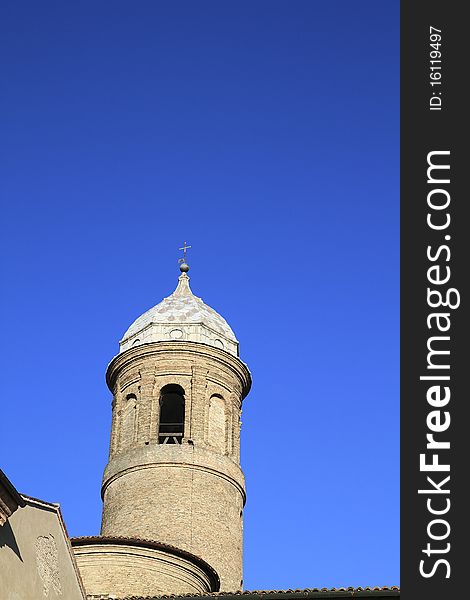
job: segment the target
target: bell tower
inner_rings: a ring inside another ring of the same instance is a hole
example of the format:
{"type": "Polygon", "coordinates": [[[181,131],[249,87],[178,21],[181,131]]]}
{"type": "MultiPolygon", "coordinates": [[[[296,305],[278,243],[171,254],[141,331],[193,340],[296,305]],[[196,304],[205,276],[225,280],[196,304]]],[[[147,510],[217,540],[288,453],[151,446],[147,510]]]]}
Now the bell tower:
{"type": "Polygon", "coordinates": [[[214,569],[219,578],[221,591],[237,591],[243,587],[242,556],[243,509],[245,501],[245,485],[240,463],[240,413],[243,400],[250,390],[251,378],[248,368],[238,357],[238,341],[226,321],[190,291],[187,261],[182,258],[177,288],[170,296],[138,318],[123,336],[119,354],[110,362],[106,375],[107,383],[113,395],[110,452],[102,483],[103,508],[101,538],[148,540],[195,555],[214,569]]]}

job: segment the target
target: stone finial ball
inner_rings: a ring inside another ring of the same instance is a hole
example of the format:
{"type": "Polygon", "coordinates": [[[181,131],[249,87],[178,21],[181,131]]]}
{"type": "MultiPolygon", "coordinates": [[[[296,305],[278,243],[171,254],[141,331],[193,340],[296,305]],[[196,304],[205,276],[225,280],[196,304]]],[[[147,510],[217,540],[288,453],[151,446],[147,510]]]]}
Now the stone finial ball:
{"type": "Polygon", "coordinates": [[[186,273],[189,271],[189,265],[186,263],[184,262],[180,264],[180,271],[186,273]]]}

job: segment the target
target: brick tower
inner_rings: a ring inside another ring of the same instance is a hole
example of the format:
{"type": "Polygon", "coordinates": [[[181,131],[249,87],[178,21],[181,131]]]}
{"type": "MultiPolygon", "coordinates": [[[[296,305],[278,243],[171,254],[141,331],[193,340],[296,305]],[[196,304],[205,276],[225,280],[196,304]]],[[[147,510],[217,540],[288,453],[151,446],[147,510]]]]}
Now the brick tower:
{"type": "MultiPolygon", "coordinates": [[[[194,555],[214,569],[220,579],[220,590],[236,591],[242,588],[242,537],[245,496],[244,478],[240,465],[240,416],[242,401],[251,387],[251,378],[247,367],[238,357],[238,342],[232,330],[222,317],[193,294],[189,286],[188,265],[183,260],[177,288],[170,296],[138,318],[123,336],[119,353],[111,362],[107,371],[107,383],[113,395],[110,453],[102,484],[103,510],[101,540],[147,540],[194,555]]],[[[193,587],[183,585],[178,593],[193,592],[193,587]]],[[[80,566],[80,547],[75,549],[79,561],[80,566]]]]}

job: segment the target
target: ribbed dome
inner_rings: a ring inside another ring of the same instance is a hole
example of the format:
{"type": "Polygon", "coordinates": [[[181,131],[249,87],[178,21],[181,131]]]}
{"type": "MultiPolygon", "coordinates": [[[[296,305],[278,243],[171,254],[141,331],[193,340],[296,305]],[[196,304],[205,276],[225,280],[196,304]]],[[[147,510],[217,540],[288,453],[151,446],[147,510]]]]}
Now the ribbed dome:
{"type": "Polygon", "coordinates": [[[223,349],[238,357],[238,342],[232,330],[223,317],[197,297],[193,295],[189,285],[189,278],[184,272],[180,275],[177,288],[171,295],[139,317],[129,328],[124,335],[120,343],[120,352],[123,352],[131,347],[146,343],[161,341],[173,341],[178,340],[199,342],[223,349]]]}

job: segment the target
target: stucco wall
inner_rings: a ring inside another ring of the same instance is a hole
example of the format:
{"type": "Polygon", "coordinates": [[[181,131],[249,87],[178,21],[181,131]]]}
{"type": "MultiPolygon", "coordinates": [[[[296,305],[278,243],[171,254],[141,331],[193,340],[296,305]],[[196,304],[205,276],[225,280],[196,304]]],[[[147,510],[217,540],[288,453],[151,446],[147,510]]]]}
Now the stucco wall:
{"type": "Polygon", "coordinates": [[[40,600],[41,598],[66,600],[81,600],[85,597],[72,552],[59,511],[57,506],[24,497],[27,506],[18,508],[0,528],[0,600],[40,600]]]}

